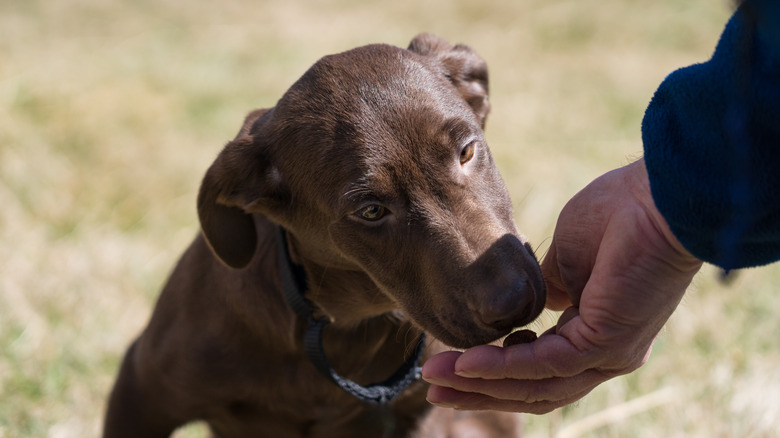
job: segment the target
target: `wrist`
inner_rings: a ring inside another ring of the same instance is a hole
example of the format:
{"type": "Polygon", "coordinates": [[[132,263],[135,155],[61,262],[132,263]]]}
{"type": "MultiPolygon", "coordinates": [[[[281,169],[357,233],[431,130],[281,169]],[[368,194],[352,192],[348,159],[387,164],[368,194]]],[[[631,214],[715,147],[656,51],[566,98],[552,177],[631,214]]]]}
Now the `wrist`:
{"type": "Polygon", "coordinates": [[[651,220],[659,234],[663,236],[666,242],[676,255],[674,263],[682,269],[698,269],[703,262],[689,252],[674,234],[666,220],[656,206],[650,187],[649,177],[645,164],[644,158],[641,158],[625,167],[627,183],[631,189],[633,195],[651,220]]]}

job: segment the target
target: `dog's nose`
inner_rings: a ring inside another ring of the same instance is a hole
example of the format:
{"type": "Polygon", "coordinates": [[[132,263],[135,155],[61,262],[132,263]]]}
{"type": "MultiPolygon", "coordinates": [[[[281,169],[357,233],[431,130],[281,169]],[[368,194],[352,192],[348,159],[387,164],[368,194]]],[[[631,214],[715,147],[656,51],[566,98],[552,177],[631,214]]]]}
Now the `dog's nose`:
{"type": "Polygon", "coordinates": [[[532,321],[535,307],[536,293],[532,284],[526,278],[520,277],[515,280],[510,287],[497,291],[493,291],[492,296],[482,299],[477,310],[482,323],[494,329],[506,330],[527,324],[532,321]]]}

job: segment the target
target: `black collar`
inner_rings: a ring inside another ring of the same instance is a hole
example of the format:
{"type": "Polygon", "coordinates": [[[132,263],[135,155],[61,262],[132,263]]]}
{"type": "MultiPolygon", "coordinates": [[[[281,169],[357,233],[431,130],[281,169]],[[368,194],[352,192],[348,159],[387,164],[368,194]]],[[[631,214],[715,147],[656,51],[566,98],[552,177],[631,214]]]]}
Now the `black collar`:
{"type": "Polygon", "coordinates": [[[408,358],[396,372],[387,380],[366,386],[360,385],[339,375],[330,365],[325,354],[322,341],[323,328],[330,322],[326,319],[316,319],[313,314],[315,307],[304,295],[307,288],[307,281],[305,272],[302,266],[293,264],[290,258],[285,229],[277,225],[277,236],[278,256],[282,287],[288,303],[298,316],[308,321],[308,326],[304,334],[304,349],[312,364],[326,377],[345,391],[362,401],[374,404],[386,404],[391,402],[413,383],[421,378],[421,368],[419,364],[425,344],[425,333],[421,334],[415,354],[408,358]]]}

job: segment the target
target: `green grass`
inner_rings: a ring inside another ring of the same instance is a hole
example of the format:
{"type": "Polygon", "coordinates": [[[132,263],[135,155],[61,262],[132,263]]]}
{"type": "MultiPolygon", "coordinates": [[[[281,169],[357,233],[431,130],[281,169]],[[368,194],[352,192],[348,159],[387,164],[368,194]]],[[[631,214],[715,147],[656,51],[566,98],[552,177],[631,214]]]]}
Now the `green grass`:
{"type": "MultiPolygon", "coordinates": [[[[454,42],[466,42],[486,59],[490,68],[492,112],[488,121],[487,136],[514,200],[519,227],[544,253],[561,207],[578,190],[595,177],[641,154],[639,126],[644,108],[661,80],[673,69],[709,58],[729,12],[728,1],[532,0],[517,2],[432,1],[428,2],[360,2],[353,0],[267,2],[242,0],[188,2],[71,0],[66,2],[8,0],[0,3],[0,370],[0,438],[98,436],[105,400],[125,348],[144,326],[165,277],[198,228],[194,205],[200,177],[224,143],[235,134],[246,111],[274,104],[284,90],[320,56],[378,41],[403,46],[418,32],[432,31],[454,42]]],[[[648,364],[632,375],[610,381],[576,404],[546,416],[527,416],[527,435],[534,437],[770,437],[780,428],[780,297],[776,292],[780,270],[773,266],[744,272],[728,286],[717,282],[715,270],[705,268],[662,334],[648,364]]],[[[193,426],[179,436],[204,436],[203,426],[193,426]]],[[[555,316],[546,314],[539,326],[552,324],[555,316]]]]}

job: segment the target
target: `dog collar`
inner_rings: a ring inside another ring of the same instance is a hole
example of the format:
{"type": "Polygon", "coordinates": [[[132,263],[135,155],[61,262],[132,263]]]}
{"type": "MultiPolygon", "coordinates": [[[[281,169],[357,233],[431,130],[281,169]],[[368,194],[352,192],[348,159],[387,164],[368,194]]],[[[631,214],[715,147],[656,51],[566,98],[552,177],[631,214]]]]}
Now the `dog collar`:
{"type": "Polygon", "coordinates": [[[277,250],[282,286],[287,302],[297,315],[307,321],[307,328],[304,334],[303,344],[305,352],[312,364],[327,378],[348,393],[362,401],[373,404],[387,404],[391,402],[413,383],[421,379],[421,368],[419,364],[425,344],[425,333],[421,334],[415,353],[405,361],[399,369],[390,377],[384,381],[364,386],[341,376],[331,367],[324,351],[322,339],[324,329],[330,321],[326,319],[318,319],[314,317],[315,306],[304,295],[307,288],[307,280],[305,272],[302,266],[296,265],[291,261],[286,236],[286,232],[281,226],[277,226],[277,250]]]}

